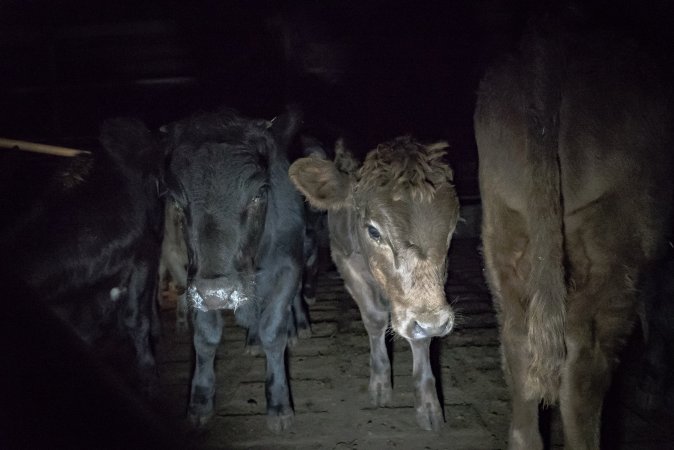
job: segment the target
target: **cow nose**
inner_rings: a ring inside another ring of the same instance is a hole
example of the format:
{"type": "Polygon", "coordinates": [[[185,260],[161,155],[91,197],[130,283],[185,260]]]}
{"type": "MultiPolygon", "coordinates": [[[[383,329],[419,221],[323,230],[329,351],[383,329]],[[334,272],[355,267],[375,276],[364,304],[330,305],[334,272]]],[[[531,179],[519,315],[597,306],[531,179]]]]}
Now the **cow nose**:
{"type": "Polygon", "coordinates": [[[431,324],[427,324],[417,321],[414,322],[413,332],[412,334],[415,339],[419,339],[438,336],[443,336],[447,334],[451,331],[453,325],[453,321],[450,316],[444,323],[439,326],[431,324]]]}

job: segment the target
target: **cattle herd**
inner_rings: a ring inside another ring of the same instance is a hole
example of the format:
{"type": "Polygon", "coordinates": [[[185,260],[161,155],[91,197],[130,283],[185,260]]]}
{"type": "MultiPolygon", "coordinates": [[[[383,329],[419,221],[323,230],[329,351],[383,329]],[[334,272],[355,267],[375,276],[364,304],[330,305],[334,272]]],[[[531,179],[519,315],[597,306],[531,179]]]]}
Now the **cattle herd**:
{"type": "MultiPolygon", "coordinates": [[[[267,427],[276,433],[291,428],[294,414],[285,358],[286,347],[298,337],[311,335],[305,303],[314,299],[316,218],[327,212],[331,255],[349,293],[358,305],[370,341],[370,396],[373,406],[387,406],[392,399],[391,366],[384,341],[391,330],[409,343],[412,350],[416,421],[422,429],[437,430],[445,423],[428,354],[431,340],[449,335],[454,325],[454,313],[445,296],[449,248],[459,217],[459,203],[443,142],[422,143],[407,135],[385,141],[359,159],[338,139],[332,152],[303,134],[307,155],[291,161],[288,150],[302,133],[302,113],[292,106],[271,120],[247,118],[229,109],[195,115],[151,131],[137,119],[110,119],[101,126],[101,150],[92,156],[78,156],[44,179],[14,219],[2,221],[0,244],[11,265],[3,270],[21,285],[21,299],[42,303],[90,347],[116,333],[129,345],[139,389],[151,396],[157,385],[152,341],[158,336],[157,292],[164,274],[186,289],[179,299],[176,319],[179,331],[192,330],[195,356],[187,415],[193,427],[201,427],[214,415],[215,379],[214,360],[223,329],[222,310],[232,310],[238,324],[247,330],[246,347],[266,356],[267,427]]],[[[508,441],[511,449],[543,448],[538,422],[539,404],[559,404],[568,448],[599,448],[602,403],[623,345],[639,320],[651,340],[668,336],[656,309],[672,302],[656,294],[672,265],[674,133],[670,88],[646,53],[606,35],[556,30],[553,25],[530,29],[516,52],[503,57],[486,72],[479,87],[474,120],[483,215],[482,236],[486,276],[499,319],[504,374],[512,396],[512,415],[508,441]]]]}

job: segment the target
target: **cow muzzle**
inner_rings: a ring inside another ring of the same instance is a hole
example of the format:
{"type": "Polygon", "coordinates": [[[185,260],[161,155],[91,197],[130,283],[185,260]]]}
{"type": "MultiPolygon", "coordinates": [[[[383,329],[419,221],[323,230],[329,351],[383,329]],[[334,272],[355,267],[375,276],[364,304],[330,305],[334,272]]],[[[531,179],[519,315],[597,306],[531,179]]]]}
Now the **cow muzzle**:
{"type": "Polygon", "coordinates": [[[394,320],[393,326],[400,335],[407,339],[416,340],[444,336],[450,333],[454,325],[454,312],[448,307],[434,313],[414,314],[408,315],[409,319],[400,321],[397,328],[394,320]]]}
{"type": "Polygon", "coordinates": [[[220,278],[221,279],[204,279],[196,280],[190,284],[186,292],[187,297],[194,307],[200,310],[205,311],[224,309],[230,309],[235,310],[242,304],[248,300],[250,296],[246,291],[241,283],[237,283],[231,284],[220,278]]]}

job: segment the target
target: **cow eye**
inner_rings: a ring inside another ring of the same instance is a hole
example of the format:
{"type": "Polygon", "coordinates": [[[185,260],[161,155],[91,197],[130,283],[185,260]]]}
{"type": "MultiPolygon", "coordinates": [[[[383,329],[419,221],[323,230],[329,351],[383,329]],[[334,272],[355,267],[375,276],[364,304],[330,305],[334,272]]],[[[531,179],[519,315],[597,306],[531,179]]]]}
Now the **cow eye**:
{"type": "Polygon", "coordinates": [[[266,191],[264,190],[260,190],[257,195],[250,200],[250,205],[257,205],[266,198],[266,191]]]}
{"type": "Polygon", "coordinates": [[[381,234],[379,230],[375,227],[371,225],[368,225],[367,228],[368,234],[373,240],[378,241],[381,239],[381,234]]]}

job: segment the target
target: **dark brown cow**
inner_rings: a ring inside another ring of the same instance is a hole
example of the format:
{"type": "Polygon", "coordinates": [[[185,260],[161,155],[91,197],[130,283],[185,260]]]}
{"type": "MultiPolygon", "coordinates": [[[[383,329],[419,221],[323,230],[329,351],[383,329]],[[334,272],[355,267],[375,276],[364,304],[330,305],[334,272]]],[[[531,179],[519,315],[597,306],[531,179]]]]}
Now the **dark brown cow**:
{"type": "Polygon", "coordinates": [[[447,335],[453,326],[454,315],[445,298],[444,286],[447,272],[447,255],[450,241],[458,219],[459,203],[451,182],[452,170],[440,160],[446,144],[422,145],[407,136],[380,145],[369,153],[362,167],[347,157],[338,143],[336,162],[313,157],[299,159],[289,169],[291,179],[314,207],[327,210],[332,257],[344,280],[347,289],[359,306],[364,324],[369,335],[371,351],[369,392],[374,406],[385,406],[391,402],[391,368],[385,344],[385,337],[390,318],[393,329],[410,343],[413,354],[413,374],[416,391],[416,414],[419,425],[425,429],[437,429],[443,421],[442,410],[438,400],[429,360],[429,345],[432,337],[447,335]]]}
{"type": "Polygon", "coordinates": [[[650,59],[631,43],[623,44],[606,35],[532,32],[525,37],[518,54],[508,57],[489,71],[481,83],[474,120],[480,163],[480,185],[484,211],[483,240],[488,279],[500,317],[504,371],[512,393],[513,412],[509,438],[511,448],[534,449],[543,447],[538,428],[538,402],[560,402],[566,448],[598,448],[602,403],[621,347],[636,321],[640,298],[637,294],[649,270],[667,251],[672,199],[672,120],[661,83],[652,75],[650,59]]]}

